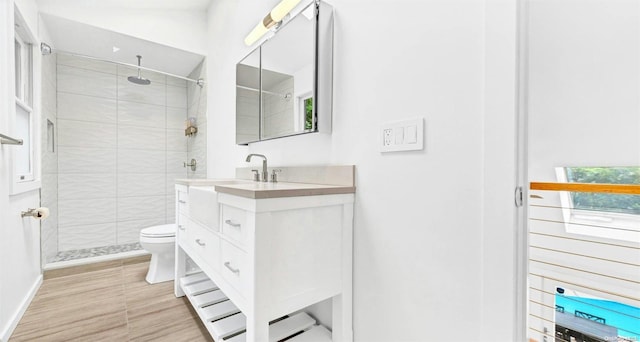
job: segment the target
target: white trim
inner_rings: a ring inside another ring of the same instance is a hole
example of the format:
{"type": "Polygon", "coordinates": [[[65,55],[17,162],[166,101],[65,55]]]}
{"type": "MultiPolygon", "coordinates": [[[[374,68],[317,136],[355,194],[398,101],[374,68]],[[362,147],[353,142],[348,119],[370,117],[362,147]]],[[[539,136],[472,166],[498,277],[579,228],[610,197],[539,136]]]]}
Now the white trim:
{"type": "Polygon", "coordinates": [[[11,318],[8,325],[5,329],[0,335],[0,341],[8,341],[21,319],[34,298],[41,285],[43,281],[43,277],[41,273],[34,283],[21,303],[18,310],[11,318]]]}
{"type": "Polygon", "coordinates": [[[66,261],[57,262],[51,263],[46,264],[43,268],[44,271],[65,268],[75,266],[85,265],[99,262],[116,260],[139,256],[151,254],[145,250],[134,250],[136,251],[131,251],[107,255],[85,258],[66,261]]]}

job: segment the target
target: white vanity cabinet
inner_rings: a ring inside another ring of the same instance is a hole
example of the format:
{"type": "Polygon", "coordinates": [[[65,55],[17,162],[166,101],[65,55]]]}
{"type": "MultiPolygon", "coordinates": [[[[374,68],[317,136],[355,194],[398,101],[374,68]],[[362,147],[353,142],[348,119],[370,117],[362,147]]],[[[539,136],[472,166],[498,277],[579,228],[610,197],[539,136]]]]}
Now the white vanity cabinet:
{"type": "MultiPolygon", "coordinates": [[[[184,295],[185,268],[185,256],[191,258],[220,292],[244,315],[232,324],[246,324],[246,333],[229,340],[264,341],[273,340],[277,323],[269,327],[269,322],[298,311],[312,304],[332,297],[332,332],[331,337],[333,341],[352,341],[352,249],[353,193],[348,193],[254,199],[222,192],[216,187],[217,208],[211,208],[211,215],[216,217],[216,223],[204,223],[205,219],[191,217],[189,210],[182,212],[178,202],[178,230],[176,249],[176,296],[184,295]]],[[[177,185],[177,201],[181,191],[189,192],[189,188],[177,185]]],[[[194,206],[187,200],[183,205],[194,206]]],[[[301,334],[297,336],[299,340],[305,340],[301,334]]]]}

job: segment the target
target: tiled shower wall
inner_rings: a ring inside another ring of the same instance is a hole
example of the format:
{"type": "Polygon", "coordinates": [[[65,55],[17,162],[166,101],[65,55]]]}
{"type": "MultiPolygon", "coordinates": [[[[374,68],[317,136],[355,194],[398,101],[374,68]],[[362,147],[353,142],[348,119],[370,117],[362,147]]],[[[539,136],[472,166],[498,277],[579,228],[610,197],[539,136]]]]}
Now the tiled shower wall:
{"type": "MultiPolygon", "coordinates": [[[[190,169],[187,170],[189,178],[206,178],[207,172],[206,166],[207,124],[206,118],[207,102],[207,98],[206,94],[207,84],[202,88],[193,82],[189,82],[187,87],[188,101],[188,117],[195,117],[197,121],[198,133],[188,138],[188,160],[196,159],[197,163],[197,168],[195,172],[190,169]]],[[[192,79],[206,79],[205,64],[203,60],[188,77],[192,79]]]]}
{"type": "Polygon", "coordinates": [[[58,138],[56,132],[57,124],[57,115],[56,111],[57,105],[56,80],[56,55],[50,55],[42,57],[42,82],[41,86],[42,98],[41,142],[42,164],[42,177],[41,206],[50,208],[50,216],[41,222],[42,255],[43,263],[47,260],[51,260],[58,252],[58,193],[57,189],[58,167],[57,149],[56,142],[58,138]]]}
{"type": "Polygon", "coordinates": [[[58,251],[138,242],[139,230],[145,227],[174,221],[174,179],[187,177],[183,162],[187,160],[187,139],[184,135],[183,125],[187,115],[187,84],[183,80],[143,71],[143,76],[150,79],[152,84],[144,86],[128,82],[127,77],[136,73],[135,69],[81,58],[57,55],[57,94],[58,168],[57,181],[58,203],[58,251]]]}

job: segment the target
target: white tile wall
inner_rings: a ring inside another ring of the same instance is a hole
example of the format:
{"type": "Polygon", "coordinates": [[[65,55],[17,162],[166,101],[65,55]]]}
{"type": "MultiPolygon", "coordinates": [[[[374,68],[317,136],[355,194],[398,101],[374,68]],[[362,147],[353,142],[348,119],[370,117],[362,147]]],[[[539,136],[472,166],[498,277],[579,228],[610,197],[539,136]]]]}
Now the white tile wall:
{"type": "Polygon", "coordinates": [[[185,121],[187,118],[187,110],[183,108],[177,108],[167,107],[167,129],[182,129],[184,132],[185,125],[185,121]]]}
{"type": "Polygon", "coordinates": [[[85,199],[59,200],[59,226],[76,226],[90,224],[107,223],[116,221],[116,198],[100,198],[89,200],[85,199]]]}
{"type": "Polygon", "coordinates": [[[117,212],[119,221],[126,221],[142,219],[164,218],[166,209],[165,205],[166,203],[166,195],[160,196],[148,196],[126,197],[118,198],[118,205],[117,212]]]}
{"type": "Polygon", "coordinates": [[[84,224],[76,226],[59,225],[59,248],[61,251],[96,247],[107,246],[116,244],[116,235],[115,222],[110,223],[98,224],[84,224]]]}
{"type": "Polygon", "coordinates": [[[187,152],[187,144],[189,139],[184,135],[184,130],[178,129],[179,130],[173,129],[166,129],[166,143],[167,151],[182,152],[187,152]]]}
{"type": "Polygon", "coordinates": [[[182,108],[187,109],[187,96],[185,87],[179,87],[171,85],[167,85],[167,106],[171,107],[182,108]]]}
{"type": "Polygon", "coordinates": [[[58,63],[58,83],[57,96],[59,117],[58,130],[58,159],[52,158],[44,166],[59,164],[57,177],[59,209],[58,250],[65,250],[137,242],[140,228],[174,221],[174,212],[167,214],[168,203],[174,200],[173,182],[168,193],[167,179],[187,177],[182,163],[187,160],[187,141],[183,129],[187,114],[187,85],[185,81],[150,72],[141,73],[153,82],[145,87],[127,81],[126,77],[137,73],[136,69],[74,58],[63,58],[58,63]]]}
{"type": "Polygon", "coordinates": [[[185,80],[169,76],[167,76],[166,79],[166,84],[185,88],[187,87],[187,81],[185,80]]]}
{"type": "Polygon", "coordinates": [[[163,173],[141,174],[130,174],[120,173],[117,180],[118,196],[120,198],[124,197],[147,196],[164,196],[166,193],[164,187],[166,175],[163,173]]]}
{"type": "Polygon", "coordinates": [[[116,173],[101,174],[103,173],[73,174],[62,173],[58,175],[58,187],[59,185],[58,197],[60,201],[75,200],[90,200],[98,198],[115,198],[117,194],[116,191],[116,173]]]}
{"type": "Polygon", "coordinates": [[[68,93],[59,93],[57,101],[58,103],[58,118],[80,121],[98,122],[101,123],[116,124],[117,116],[117,103],[115,99],[105,98],[68,93]]]}
{"type": "Polygon", "coordinates": [[[117,83],[115,75],[90,70],[71,67],[62,65],[58,65],[57,70],[57,91],[78,94],[88,95],[106,98],[116,98],[116,87],[117,83]]]}
{"type": "Polygon", "coordinates": [[[112,63],[104,62],[85,58],[61,54],[57,55],[57,61],[58,65],[61,65],[90,70],[97,71],[110,74],[115,74],[116,70],[116,65],[112,63]]]}
{"type": "Polygon", "coordinates": [[[154,128],[134,126],[128,126],[120,125],[118,128],[118,132],[117,139],[118,149],[134,149],[157,150],[166,151],[166,128],[154,128]]]}
{"type": "Polygon", "coordinates": [[[163,217],[161,218],[155,218],[138,220],[124,221],[119,221],[117,224],[117,244],[125,244],[137,242],[139,241],[139,236],[140,230],[152,226],[165,224],[168,221],[163,217]]]}
{"type": "Polygon", "coordinates": [[[118,101],[118,106],[117,110],[118,118],[118,123],[124,125],[129,125],[147,127],[166,128],[165,109],[164,105],[149,104],[125,101],[118,101]]]}
{"type": "Polygon", "coordinates": [[[59,147],[58,158],[58,170],[60,174],[67,173],[116,173],[117,150],[114,148],[107,149],[95,148],[69,147],[59,147]]]}
{"type": "MultiPolygon", "coordinates": [[[[186,177],[186,172],[187,168],[185,168],[183,163],[189,161],[185,152],[175,152],[167,151],[166,154],[166,170],[167,174],[174,174],[183,173],[186,177]]],[[[197,163],[199,166],[200,162],[197,163]]]]}
{"type": "Polygon", "coordinates": [[[116,132],[117,128],[116,124],[110,124],[69,120],[58,119],[58,146],[63,147],[65,146],[80,147],[113,148],[116,144],[117,140],[116,132]]]}
{"type": "Polygon", "coordinates": [[[118,173],[164,173],[166,165],[165,151],[155,150],[144,150],[120,149],[118,152],[118,165],[117,167],[118,173]]]}

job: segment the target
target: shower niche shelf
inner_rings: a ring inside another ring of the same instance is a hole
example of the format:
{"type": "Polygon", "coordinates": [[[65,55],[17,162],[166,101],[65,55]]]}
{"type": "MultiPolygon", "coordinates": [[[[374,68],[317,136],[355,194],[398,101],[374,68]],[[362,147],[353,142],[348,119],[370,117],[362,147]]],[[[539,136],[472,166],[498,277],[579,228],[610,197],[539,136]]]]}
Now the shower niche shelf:
{"type": "MultiPolygon", "coordinates": [[[[180,278],[180,285],[186,296],[209,332],[215,341],[234,342],[246,342],[246,317],[203,272],[180,278]]],[[[312,341],[316,342],[331,341],[331,332],[322,326],[316,324],[316,320],[303,311],[295,314],[285,316],[269,322],[269,341],[274,342],[286,339],[289,341],[298,342],[312,341]]]]}

